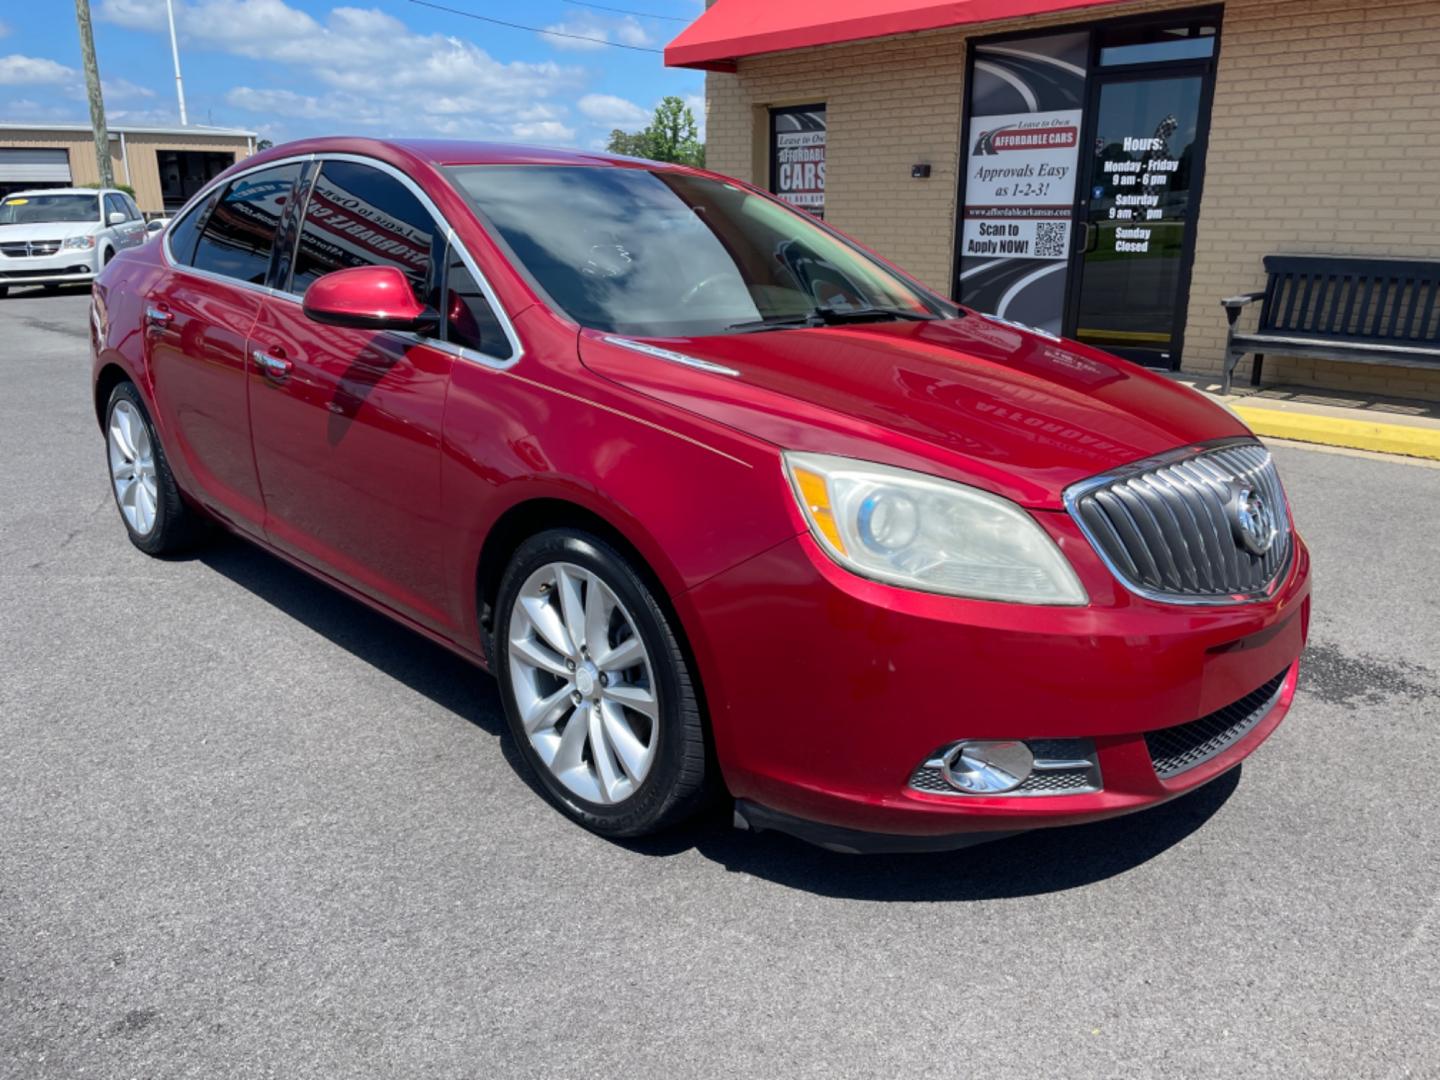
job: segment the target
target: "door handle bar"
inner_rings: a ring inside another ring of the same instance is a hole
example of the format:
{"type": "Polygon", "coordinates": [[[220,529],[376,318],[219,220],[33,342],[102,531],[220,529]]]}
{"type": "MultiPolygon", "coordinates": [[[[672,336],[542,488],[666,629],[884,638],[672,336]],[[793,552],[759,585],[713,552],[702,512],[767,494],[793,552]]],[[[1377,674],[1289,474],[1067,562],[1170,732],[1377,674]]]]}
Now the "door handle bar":
{"type": "Polygon", "coordinates": [[[277,381],[284,381],[289,375],[293,367],[292,361],[272,355],[257,349],[252,352],[252,359],[267,377],[277,381]]]}

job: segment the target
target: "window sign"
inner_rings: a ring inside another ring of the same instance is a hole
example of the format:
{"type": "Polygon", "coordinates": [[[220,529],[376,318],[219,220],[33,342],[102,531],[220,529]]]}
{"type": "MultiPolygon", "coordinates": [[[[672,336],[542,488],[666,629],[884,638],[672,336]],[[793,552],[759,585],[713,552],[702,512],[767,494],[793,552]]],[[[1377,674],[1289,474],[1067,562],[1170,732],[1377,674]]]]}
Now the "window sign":
{"type": "Polygon", "coordinates": [[[1061,332],[1072,233],[1088,55],[1088,32],[976,46],[962,227],[959,295],[963,302],[979,310],[1054,333],[1061,332]]]}
{"type": "Polygon", "coordinates": [[[771,117],[772,134],[771,189],[780,198],[819,217],[824,218],[827,132],[825,105],[772,110],[771,117]]]}

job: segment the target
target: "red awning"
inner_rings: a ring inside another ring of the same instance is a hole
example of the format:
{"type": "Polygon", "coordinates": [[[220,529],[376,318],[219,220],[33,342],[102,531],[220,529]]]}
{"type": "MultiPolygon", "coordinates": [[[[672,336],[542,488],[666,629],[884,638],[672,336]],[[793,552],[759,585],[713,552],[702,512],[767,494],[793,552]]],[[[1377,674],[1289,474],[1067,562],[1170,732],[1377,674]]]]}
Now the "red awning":
{"type": "Polygon", "coordinates": [[[737,59],[762,54],[954,26],[967,25],[1115,3],[1120,0],[826,0],[822,3],[803,0],[718,0],[664,49],[666,66],[733,71],[737,59]]]}

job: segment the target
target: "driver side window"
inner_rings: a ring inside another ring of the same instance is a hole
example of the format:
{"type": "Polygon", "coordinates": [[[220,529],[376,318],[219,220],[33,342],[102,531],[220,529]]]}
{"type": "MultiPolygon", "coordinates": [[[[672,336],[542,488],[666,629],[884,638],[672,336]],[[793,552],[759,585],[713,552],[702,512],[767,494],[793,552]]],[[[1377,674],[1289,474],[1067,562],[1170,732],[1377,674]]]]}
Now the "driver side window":
{"type": "Polygon", "coordinates": [[[310,193],[303,220],[289,291],[301,296],[318,277],[335,270],[362,266],[395,265],[411,279],[417,294],[424,297],[431,276],[431,263],[435,248],[444,241],[437,224],[413,193],[395,177],[370,166],[351,161],[325,161],[310,193]]]}

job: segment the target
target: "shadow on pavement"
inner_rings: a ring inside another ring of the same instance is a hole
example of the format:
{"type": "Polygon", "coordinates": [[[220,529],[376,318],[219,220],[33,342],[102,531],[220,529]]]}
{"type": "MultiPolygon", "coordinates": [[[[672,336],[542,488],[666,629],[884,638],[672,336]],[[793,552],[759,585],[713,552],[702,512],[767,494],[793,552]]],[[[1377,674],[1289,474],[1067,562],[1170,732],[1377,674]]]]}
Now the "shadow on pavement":
{"type": "Polygon", "coordinates": [[[196,555],[199,561],[347,651],[490,734],[499,735],[506,725],[495,681],[470,662],[265,551],[241,539],[226,535],[196,555]]]}
{"type": "MultiPolygon", "coordinates": [[[[972,901],[1043,894],[1081,887],[1130,871],[1195,833],[1226,803],[1240,782],[1240,767],[1194,792],[1155,809],[1091,825],[1043,830],[951,853],[868,856],[840,855],[779,834],[745,832],[732,828],[728,800],[690,825],[657,837],[621,843],[628,850],[658,859],[694,850],[729,869],[789,887],[830,897],[882,901],[972,901]]],[[[245,541],[228,536],[198,554],[199,561],[366,662],[499,739],[500,751],[537,795],[535,813],[547,813],[542,791],[511,743],[494,680],[462,658],[245,541]]]]}
{"type": "Polygon", "coordinates": [[[950,853],[860,856],[837,854],[776,833],[754,834],[736,830],[718,815],[676,835],[629,843],[633,851],[666,856],[693,848],[732,871],[744,873],[785,886],[835,898],[881,901],[976,901],[1054,893],[1092,884],[1127,872],[1157,856],[1199,830],[1235,792],[1242,774],[1239,766],[1199,790],[1151,810],[1090,825],[1046,829],[950,853]]]}

